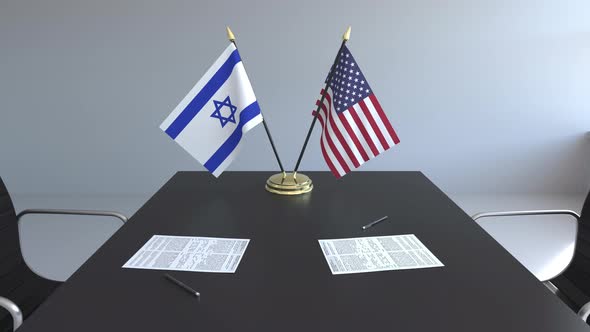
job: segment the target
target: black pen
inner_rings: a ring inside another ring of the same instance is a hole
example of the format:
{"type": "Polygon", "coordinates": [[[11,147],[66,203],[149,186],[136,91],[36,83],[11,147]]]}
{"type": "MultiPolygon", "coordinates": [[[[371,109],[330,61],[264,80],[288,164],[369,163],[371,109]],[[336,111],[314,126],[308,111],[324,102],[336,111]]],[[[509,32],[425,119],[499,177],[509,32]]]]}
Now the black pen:
{"type": "Polygon", "coordinates": [[[386,220],[388,217],[389,216],[385,216],[381,218],[370,223],[366,225],[362,226],[362,230],[365,230],[381,222],[382,221],[386,220]]]}
{"type": "Polygon", "coordinates": [[[165,278],[183,289],[189,293],[197,297],[198,298],[200,298],[200,293],[196,291],[189,286],[180,281],[168,274],[164,274],[165,278]]]}

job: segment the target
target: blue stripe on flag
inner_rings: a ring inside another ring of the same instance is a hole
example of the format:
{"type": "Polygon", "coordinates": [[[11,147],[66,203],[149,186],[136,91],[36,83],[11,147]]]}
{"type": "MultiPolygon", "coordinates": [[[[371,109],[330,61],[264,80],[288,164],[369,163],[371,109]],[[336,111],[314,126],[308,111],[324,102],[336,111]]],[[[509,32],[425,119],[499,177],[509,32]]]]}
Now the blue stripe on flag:
{"type": "Polygon", "coordinates": [[[210,158],[204,165],[207,170],[214,172],[219,166],[233,151],[239,143],[243,134],[242,129],[245,124],[261,113],[258,103],[255,101],[244,109],[239,116],[240,120],[234,131],[230,136],[214,154],[210,158]]]}
{"type": "Polygon", "coordinates": [[[174,140],[185,128],[226,81],[232,73],[233,69],[241,60],[238,50],[234,50],[219,69],[198,93],[195,97],[165,131],[174,140]]]}

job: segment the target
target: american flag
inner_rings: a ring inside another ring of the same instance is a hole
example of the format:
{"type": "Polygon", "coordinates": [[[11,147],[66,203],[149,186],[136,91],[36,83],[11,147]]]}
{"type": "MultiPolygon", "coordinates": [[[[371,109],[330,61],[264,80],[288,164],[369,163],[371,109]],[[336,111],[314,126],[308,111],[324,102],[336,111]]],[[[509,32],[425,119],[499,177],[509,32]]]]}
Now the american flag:
{"type": "MultiPolygon", "coordinates": [[[[322,154],[332,173],[339,178],[398,143],[399,139],[359,67],[348,48],[344,46],[342,50],[331,81],[326,91],[322,89],[320,97],[316,102],[316,106],[320,106],[319,119],[322,126],[321,143],[322,154]],[[321,103],[321,95],[325,97],[321,103]]],[[[315,110],[312,115],[316,116],[315,110]]]]}

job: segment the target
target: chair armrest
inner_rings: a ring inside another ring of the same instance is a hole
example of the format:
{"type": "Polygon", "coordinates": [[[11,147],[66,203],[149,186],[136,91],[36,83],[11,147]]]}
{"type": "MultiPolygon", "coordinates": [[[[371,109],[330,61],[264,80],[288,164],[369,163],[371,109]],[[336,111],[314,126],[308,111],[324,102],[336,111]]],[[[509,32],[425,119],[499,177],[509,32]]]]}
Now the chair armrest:
{"type": "Polygon", "coordinates": [[[13,302],[6,298],[2,297],[0,297],[0,306],[8,311],[12,317],[13,321],[13,331],[15,331],[22,324],[23,320],[23,315],[19,307],[13,302]]]}
{"type": "Polygon", "coordinates": [[[569,210],[524,210],[522,211],[510,211],[488,212],[478,213],[473,215],[472,218],[474,220],[487,217],[517,216],[543,215],[568,215],[572,216],[578,220],[581,218],[576,212],[569,210]]]}
{"type": "Polygon", "coordinates": [[[17,216],[17,220],[20,220],[23,216],[31,214],[43,214],[66,215],[76,215],[93,216],[97,216],[112,217],[120,219],[123,223],[127,222],[128,218],[122,214],[117,212],[109,211],[87,210],[56,209],[27,209],[20,212],[17,216]]]}
{"type": "Polygon", "coordinates": [[[578,315],[586,322],[590,314],[590,302],[589,302],[582,306],[578,312],[578,315]]]}

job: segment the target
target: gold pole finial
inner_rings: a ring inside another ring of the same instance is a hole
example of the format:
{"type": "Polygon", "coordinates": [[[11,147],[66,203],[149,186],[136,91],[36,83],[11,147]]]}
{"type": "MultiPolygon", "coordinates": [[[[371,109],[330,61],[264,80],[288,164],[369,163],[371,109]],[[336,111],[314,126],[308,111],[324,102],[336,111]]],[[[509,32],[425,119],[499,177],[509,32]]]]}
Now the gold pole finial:
{"type": "Polygon", "coordinates": [[[235,37],[229,26],[227,26],[226,29],[227,34],[228,38],[231,42],[234,42],[235,41],[235,37]]]}
{"type": "Polygon", "coordinates": [[[343,39],[344,41],[348,41],[350,39],[351,27],[350,25],[345,32],[343,36],[343,39]]]}

